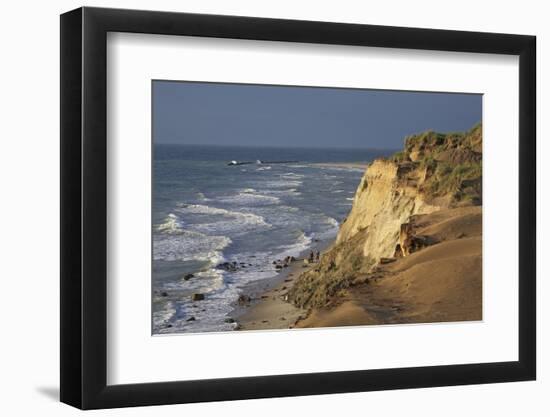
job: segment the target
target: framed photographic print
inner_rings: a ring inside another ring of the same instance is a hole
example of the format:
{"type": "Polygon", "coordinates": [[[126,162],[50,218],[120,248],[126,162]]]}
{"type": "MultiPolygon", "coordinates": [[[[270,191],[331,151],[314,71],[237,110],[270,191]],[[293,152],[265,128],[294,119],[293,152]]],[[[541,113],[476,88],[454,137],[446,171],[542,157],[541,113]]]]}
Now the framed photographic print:
{"type": "Polygon", "coordinates": [[[90,8],[82,8],[61,15],[61,401],[85,409],[531,380],[536,376],[535,37],[526,36],[228,16],[90,8]]]}

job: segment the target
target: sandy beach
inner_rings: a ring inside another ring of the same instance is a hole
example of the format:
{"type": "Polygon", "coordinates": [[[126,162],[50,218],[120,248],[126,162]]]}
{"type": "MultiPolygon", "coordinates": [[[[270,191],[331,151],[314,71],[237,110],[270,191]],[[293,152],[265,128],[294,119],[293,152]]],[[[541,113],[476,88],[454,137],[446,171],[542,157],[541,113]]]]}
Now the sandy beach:
{"type": "MultiPolygon", "coordinates": [[[[236,330],[252,330],[285,329],[293,328],[301,320],[307,317],[308,311],[297,307],[290,303],[287,296],[295,281],[301,274],[315,267],[316,263],[306,265],[304,261],[310,253],[311,249],[302,253],[275,277],[266,282],[263,282],[261,287],[249,287],[243,291],[250,297],[250,302],[235,308],[231,315],[237,323],[236,330]]],[[[322,254],[331,247],[332,242],[317,242],[313,252],[319,250],[322,254]]]]}

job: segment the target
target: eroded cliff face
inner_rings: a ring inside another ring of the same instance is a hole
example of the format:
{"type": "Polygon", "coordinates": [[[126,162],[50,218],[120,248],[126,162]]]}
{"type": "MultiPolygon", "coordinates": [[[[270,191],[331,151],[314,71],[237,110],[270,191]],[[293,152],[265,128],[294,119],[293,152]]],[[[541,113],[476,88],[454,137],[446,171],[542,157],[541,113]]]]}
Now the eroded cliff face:
{"type": "Polygon", "coordinates": [[[362,255],[376,261],[384,257],[393,257],[399,236],[401,224],[406,223],[411,215],[418,214],[426,214],[440,209],[440,206],[426,201],[425,195],[419,191],[419,185],[423,183],[425,175],[425,169],[416,170],[413,163],[404,163],[400,164],[393,161],[377,160],[368,167],[357,189],[350,214],[342,224],[337,239],[337,244],[350,239],[360,231],[366,230],[368,237],[362,246],[362,255]]]}
{"type": "Polygon", "coordinates": [[[427,132],[406,138],[404,150],[389,159],[379,159],[369,165],[357,189],[350,213],[341,225],[336,242],[315,267],[302,274],[289,292],[289,299],[300,307],[319,307],[325,305],[341,289],[375,272],[378,265],[396,256],[407,256],[410,252],[423,245],[422,238],[410,234],[406,226],[412,216],[431,213],[446,208],[467,205],[477,205],[481,203],[481,124],[464,133],[442,134],[427,132]]]}

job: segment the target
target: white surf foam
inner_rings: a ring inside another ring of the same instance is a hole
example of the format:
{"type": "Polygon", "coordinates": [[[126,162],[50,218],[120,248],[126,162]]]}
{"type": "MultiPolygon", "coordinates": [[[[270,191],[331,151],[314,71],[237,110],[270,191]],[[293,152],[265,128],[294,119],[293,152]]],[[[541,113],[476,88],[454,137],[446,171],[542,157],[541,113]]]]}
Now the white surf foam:
{"type": "Polygon", "coordinates": [[[189,261],[194,260],[205,261],[209,261],[213,263],[220,262],[224,259],[222,252],[231,242],[230,238],[226,236],[210,236],[195,231],[187,230],[181,230],[176,233],[172,232],[166,233],[158,233],[153,235],[153,260],[176,261],[189,261]]]}
{"type": "MultiPolygon", "coordinates": [[[[280,202],[280,199],[274,196],[266,195],[252,191],[243,191],[235,195],[223,197],[218,199],[218,201],[228,204],[233,204],[245,206],[264,205],[276,204],[280,202]]],[[[253,190],[252,188],[247,190],[253,190]]]]}

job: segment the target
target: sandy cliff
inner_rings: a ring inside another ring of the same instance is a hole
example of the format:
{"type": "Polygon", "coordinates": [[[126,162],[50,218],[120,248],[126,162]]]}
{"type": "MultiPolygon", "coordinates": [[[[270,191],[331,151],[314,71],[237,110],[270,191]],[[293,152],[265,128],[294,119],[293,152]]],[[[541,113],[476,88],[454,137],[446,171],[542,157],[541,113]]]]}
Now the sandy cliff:
{"type": "MultiPolygon", "coordinates": [[[[297,306],[310,309],[323,308],[339,302],[349,288],[370,284],[370,290],[383,269],[396,262],[405,265],[400,258],[412,256],[419,250],[429,254],[429,247],[466,236],[466,232],[458,231],[461,237],[435,233],[429,229],[432,220],[445,223],[446,216],[455,229],[465,226],[462,214],[454,222],[450,220],[461,207],[477,207],[474,215],[466,210],[465,217],[474,221],[475,232],[469,231],[475,241],[468,246],[470,250],[481,256],[481,152],[482,142],[481,125],[476,125],[469,132],[444,134],[429,131],[406,138],[403,151],[397,153],[392,158],[376,160],[368,166],[357,189],[350,213],[341,226],[335,243],[315,267],[300,275],[289,293],[289,299],[297,306]],[[433,217],[428,217],[420,229],[414,220],[433,213],[433,217]]],[[[418,279],[426,272],[419,269],[415,274],[410,264],[407,280],[418,279]]],[[[461,314],[454,314],[455,320],[461,314]]],[[[462,242],[458,246],[466,245],[462,242]]]]}

